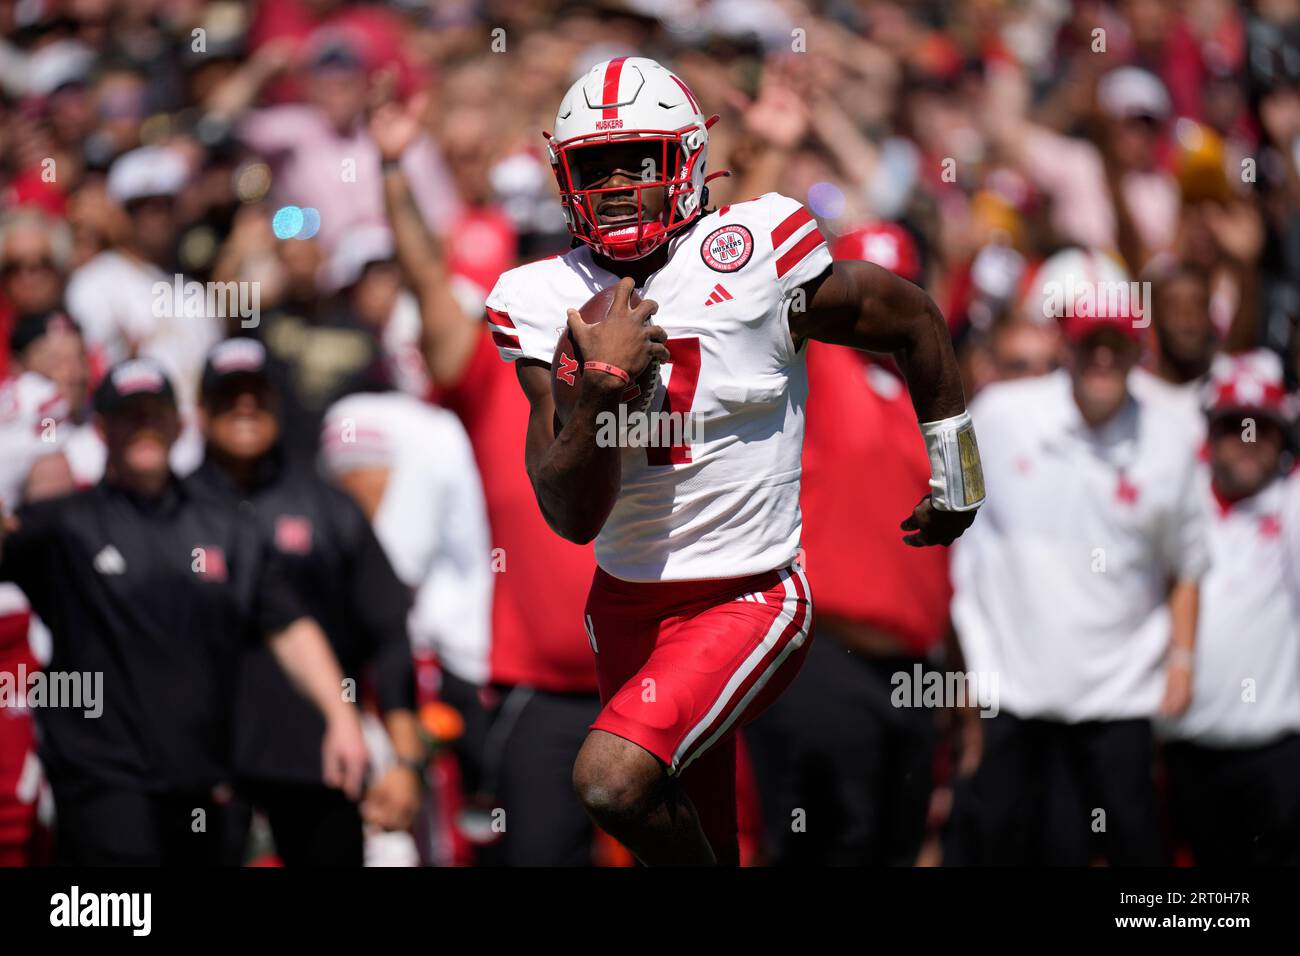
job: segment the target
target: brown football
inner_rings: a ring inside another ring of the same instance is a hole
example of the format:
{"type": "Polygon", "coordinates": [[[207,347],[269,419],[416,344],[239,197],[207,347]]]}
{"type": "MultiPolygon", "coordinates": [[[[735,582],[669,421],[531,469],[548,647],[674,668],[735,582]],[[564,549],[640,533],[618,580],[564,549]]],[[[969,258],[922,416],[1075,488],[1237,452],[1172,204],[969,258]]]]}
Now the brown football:
{"type": "MultiPolygon", "coordinates": [[[[557,414],[561,424],[566,423],[577,402],[583,369],[584,359],[579,352],[566,327],[562,330],[552,359],[552,391],[557,414]]],[[[652,361],[632,385],[625,390],[621,399],[630,413],[646,411],[653,399],[658,381],[659,361],[652,361]]],[[[605,321],[612,306],[617,285],[613,285],[598,292],[578,309],[584,323],[593,324],[605,321]]],[[[633,290],[628,301],[633,308],[640,303],[641,299],[633,290]]]]}

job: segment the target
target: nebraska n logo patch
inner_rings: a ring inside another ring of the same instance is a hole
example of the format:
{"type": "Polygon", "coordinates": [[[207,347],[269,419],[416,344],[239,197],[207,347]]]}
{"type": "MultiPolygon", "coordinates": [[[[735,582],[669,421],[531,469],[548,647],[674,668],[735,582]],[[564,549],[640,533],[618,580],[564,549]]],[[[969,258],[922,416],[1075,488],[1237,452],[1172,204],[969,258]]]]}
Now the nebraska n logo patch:
{"type": "Polygon", "coordinates": [[[716,229],[703,240],[700,250],[701,258],[707,266],[715,271],[727,273],[735,272],[744,266],[752,256],[754,245],[752,234],[745,226],[737,224],[729,224],[716,229]]]}

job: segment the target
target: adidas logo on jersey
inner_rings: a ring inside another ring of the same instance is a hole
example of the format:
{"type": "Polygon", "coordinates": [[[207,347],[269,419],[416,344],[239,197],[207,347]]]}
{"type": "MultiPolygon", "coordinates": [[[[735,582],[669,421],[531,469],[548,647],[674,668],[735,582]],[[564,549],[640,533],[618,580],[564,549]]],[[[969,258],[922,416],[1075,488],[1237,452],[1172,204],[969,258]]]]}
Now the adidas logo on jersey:
{"type": "Polygon", "coordinates": [[[733,297],[720,283],[715,285],[712,293],[705,303],[706,307],[714,304],[718,304],[725,301],[731,300],[733,297]]]}

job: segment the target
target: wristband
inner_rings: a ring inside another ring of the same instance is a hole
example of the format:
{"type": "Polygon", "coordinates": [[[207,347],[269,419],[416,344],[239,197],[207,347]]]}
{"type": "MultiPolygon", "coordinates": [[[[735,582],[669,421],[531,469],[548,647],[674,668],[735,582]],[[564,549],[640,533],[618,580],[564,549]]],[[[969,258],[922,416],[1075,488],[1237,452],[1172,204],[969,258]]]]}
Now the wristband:
{"type": "Polygon", "coordinates": [[[586,361],[583,367],[584,371],[601,371],[619,378],[626,385],[630,385],[632,382],[631,376],[624,370],[614,365],[596,361],[586,361]]]}
{"type": "Polygon", "coordinates": [[[381,173],[385,175],[395,172],[401,172],[402,168],[400,159],[383,159],[381,162],[381,173]]]}
{"type": "Polygon", "coordinates": [[[931,467],[931,501],[936,509],[946,511],[972,511],[978,508],[985,498],[983,473],[972,420],[968,411],[963,411],[960,415],[934,422],[920,424],[931,467]]]}
{"type": "Polygon", "coordinates": [[[1179,647],[1172,647],[1167,650],[1165,657],[1166,663],[1170,666],[1181,666],[1191,671],[1194,661],[1194,652],[1190,649],[1179,647]]]}

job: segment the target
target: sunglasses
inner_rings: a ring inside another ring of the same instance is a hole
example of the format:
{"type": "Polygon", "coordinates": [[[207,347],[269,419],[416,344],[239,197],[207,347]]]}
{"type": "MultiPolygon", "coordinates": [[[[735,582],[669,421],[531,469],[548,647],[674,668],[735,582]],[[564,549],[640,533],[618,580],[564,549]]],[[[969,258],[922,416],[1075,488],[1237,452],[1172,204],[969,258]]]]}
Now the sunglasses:
{"type": "Polygon", "coordinates": [[[0,267],[0,273],[8,275],[20,272],[31,272],[54,271],[55,267],[53,260],[47,257],[33,259],[16,259],[6,260],[0,267]]]}

